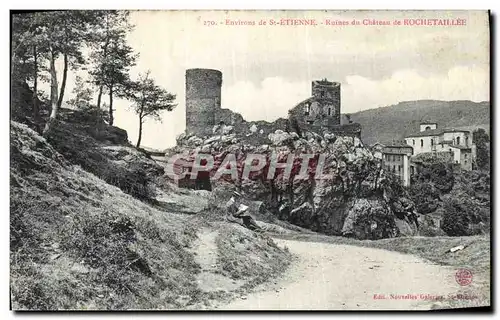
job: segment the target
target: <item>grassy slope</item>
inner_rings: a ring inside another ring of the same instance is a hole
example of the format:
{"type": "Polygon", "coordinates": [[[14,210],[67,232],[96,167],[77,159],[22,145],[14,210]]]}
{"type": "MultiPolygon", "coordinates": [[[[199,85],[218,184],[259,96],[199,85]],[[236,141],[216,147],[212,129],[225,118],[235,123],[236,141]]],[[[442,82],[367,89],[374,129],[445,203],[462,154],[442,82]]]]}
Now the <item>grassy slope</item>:
{"type": "Polygon", "coordinates": [[[417,131],[420,120],[428,120],[437,122],[441,128],[448,127],[461,128],[470,130],[478,127],[482,127],[489,131],[490,113],[490,102],[484,102],[477,103],[469,101],[448,101],[421,100],[417,101],[402,102],[396,105],[366,110],[352,114],[352,121],[359,122],[362,126],[362,138],[365,143],[372,144],[378,141],[383,143],[401,139],[408,134],[417,131]]]}
{"type": "MultiPolygon", "coordinates": [[[[490,254],[490,235],[463,237],[402,237],[372,241],[368,240],[363,241],[354,239],[339,237],[331,237],[322,235],[290,234],[276,236],[284,239],[320,242],[368,247],[393,251],[415,255],[435,263],[442,265],[460,268],[467,268],[473,272],[473,283],[469,286],[464,288],[463,293],[467,293],[478,296],[472,303],[478,306],[490,306],[490,272],[491,267],[490,254]],[[460,245],[465,245],[466,249],[450,254],[449,249],[460,245]]],[[[457,308],[466,306],[470,306],[470,301],[450,300],[445,302],[444,306],[439,307],[450,307],[457,308]]]]}
{"type": "MultiPolygon", "coordinates": [[[[162,309],[189,308],[218,297],[201,290],[195,279],[201,267],[196,262],[193,246],[201,227],[215,227],[211,223],[188,216],[162,211],[138,200],[80,168],[69,163],[38,135],[25,126],[11,121],[11,296],[14,309],[48,310],[65,309],[162,309]]],[[[290,255],[272,246],[264,238],[249,238],[250,243],[270,256],[265,259],[255,262],[255,257],[244,254],[233,256],[241,264],[254,266],[253,272],[264,276],[269,275],[269,265],[274,272],[281,270],[273,259],[282,258],[285,264],[290,255]]],[[[236,226],[227,226],[231,232],[221,233],[221,240],[228,241],[245,233],[236,226]]],[[[248,283],[255,281],[253,276],[240,275],[248,283]]],[[[221,255],[221,265],[226,263],[224,254],[214,253],[221,255]]]]}

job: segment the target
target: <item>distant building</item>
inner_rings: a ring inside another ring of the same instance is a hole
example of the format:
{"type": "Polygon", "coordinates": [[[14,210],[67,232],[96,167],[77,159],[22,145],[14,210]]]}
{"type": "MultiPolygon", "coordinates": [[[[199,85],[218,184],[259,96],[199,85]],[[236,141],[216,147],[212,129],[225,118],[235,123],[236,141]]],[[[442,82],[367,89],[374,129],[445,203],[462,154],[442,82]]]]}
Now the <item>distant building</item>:
{"type": "Polygon", "coordinates": [[[410,171],[409,160],[413,153],[413,148],[402,142],[386,144],[381,150],[382,156],[382,163],[383,167],[386,171],[391,172],[400,178],[404,186],[410,186],[410,171]]]}
{"type": "Polygon", "coordinates": [[[420,131],[415,133],[410,134],[405,137],[406,144],[413,148],[414,155],[425,153],[447,152],[452,153],[453,162],[456,164],[460,164],[460,167],[465,170],[472,170],[472,163],[475,156],[475,146],[473,143],[471,131],[449,128],[439,129],[437,123],[426,122],[420,124],[420,131]]]}

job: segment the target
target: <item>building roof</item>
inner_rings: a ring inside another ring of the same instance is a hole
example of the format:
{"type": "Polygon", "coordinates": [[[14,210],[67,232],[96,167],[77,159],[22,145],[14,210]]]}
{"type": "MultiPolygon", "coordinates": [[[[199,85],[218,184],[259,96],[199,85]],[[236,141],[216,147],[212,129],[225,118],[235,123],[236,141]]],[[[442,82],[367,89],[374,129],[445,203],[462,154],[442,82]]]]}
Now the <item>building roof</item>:
{"type": "Polygon", "coordinates": [[[407,138],[414,137],[437,136],[441,135],[444,131],[441,129],[434,129],[430,130],[427,130],[414,133],[404,136],[407,138]]]}
{"type": "Polygon", "coordinates": [[[413,133],[405,136],[405,138],[419,137],[432,136],[438,136],[446,132],[463,132],[470,133],[470,131],[451,128],[447,128],[443,129],[435,129],[422,131],[413,133]]]}
{"type": "Polygon", "coordinates": [[[371,148],[380,147],[385,147],[385,144],[378,142],[375,143],[370,146],[371,148]]]}
{"type": "Polygon", "coordinates": [[[413,147],[409,145],[399,142],[396,142],[388,144],[386,146],[382,148],[382,153],[387,154],[396,154],[409,153],[413,154],[413,147]],[[411,152],[409,152],[402,149],[406,148],[411,149],[411,152]],[[399,151],[389,150],[391,149],[396,149],[399,151]]]}
{"type": "Polygon", "coordinates": [[[389,141],[382,144],[381,142],[381,144],[382,146],[387,147],[407,147],[414,148],[408,144],[404,141],[389,141]]]}
{"type": "Polygon", "coordinates": [[[464,150],[469,150],[472,148],[468,147],[459,145],[450,145],[451,148],[454,148],[464,150]]]}

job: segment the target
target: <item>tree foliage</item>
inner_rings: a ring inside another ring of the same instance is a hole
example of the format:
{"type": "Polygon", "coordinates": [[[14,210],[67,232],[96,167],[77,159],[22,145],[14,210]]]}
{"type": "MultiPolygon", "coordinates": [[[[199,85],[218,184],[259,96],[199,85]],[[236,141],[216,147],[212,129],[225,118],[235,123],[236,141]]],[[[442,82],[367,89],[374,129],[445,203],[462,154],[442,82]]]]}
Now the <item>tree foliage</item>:
{"type": "Polygon", "coordinates": [[[94,35],[93,48],[91,59],[93,67],[89,73],[93,83],[98,87],[97,108],[101,107],[102,96],[106,91],[109,96],[109,124],[113,126],[114,120],[113,111],[113,99],[115,96],[120,97],[125,97],[127,86],[130,82],[129,72],[131,67],[135,66],[138,55],[134,53],[132,48],[126,43],[126,35],[134,28],[129,22],[129,11],[103,10],[99,22],[99,27],[94,35]]]}
{"type": "Polygon", "coordinates": [[[444,207],[445,211],[443,219],[442,229],[450,236],[468,236],[483,233],[485,227],[489,227],[489,210],[486,208],[478,207],[474,201],[468,196],[462,194],[457,196],[451,197],[444,201],[444,207]]]}
{"type": "MultiPolygon", "coordinates": [[[[98,102],[98,108],[101,104],[101,97],[104,91],[109,94],[109,122],[113,125],[113,97],[125,97],[125,85],[130,83],[129,74],[130,67],[134,66],[137,56],[126,42],[126,35],[134,28],[129,22],[129,11],[101,10],[67,10],[14,14],[12,21],[12,43],[11,74],[13,83],[30,83],[33,94],[33,117],[37,123],[41,123],[38,101],[38,80],[48,81],[50,85],[50,100],[51,114],[42,132],[47,136],[58,115],[58,110],[61,106],[64,99],[69,71],[83,68],[89,71],[92,85],[96,85],[99,93],[98,102]],[[56,65],[60,60],[64,64],[61,76],[56,73],[56,65]]],[[[77,84],[81,94],[92,88],[82,88],[83,83],[77,84]]],[[[81,96],[71,99],[71,103],[79,103],[83,101],[81,96]]],[[[88,103],[91,99],[84,98],[88,103]]]]}
{"type": "Polygon", "coordinates": [[[427,214],[435,211],[439,207],[440,203],[440,193],[434,186],[434,185],[428,182],[419,182],[421,183],[416,183],[410,186],[409,190],[410,198],[414,201],[417,212],[423,214],[427,214]]]}
{"type": "Polygon", "coordinates": [[[72,92],[75,96],[73,98],[67,101],[68,104],[78,108],[79,109],[87,109],[92,108],[93,90],[89,87],[88,83],[85,82],[81,76],[77,76],[75,80],[75,86],[72,92]]]}
{"type": "Polygon", "coordinates": [[[131,101],[134,101],[132,106],[139,119],[139,134],[136,147],[140,147],[143,124],[146,118],[151,117],[157,121],[161,121],[161,113],[164,111],[171,111],[175,108],[176,104],[173,103],[177,96],[171,93],[157,85],[150,75],[149,69],[146,73],[140,74],[138,80],[130,83],[128,88],[127,95],[131,101]]]}
{"type": "Polygon", "coordinates": [[[490,162],[490,154],[489,145],[490,141],[489,136],[483,128],[479,128],[473,132],[473,140],[476,146],[476,163],[478,168],[484,170],[489,170],[490,162]]]}
{"type": "MultiPolygon", "coordinates": [[[[17,81],[25,82],[31,80],[33,81],[34,104],[36,103],[37,87],[38,78],[44,79],[39,72],[47,70],[41,65],[42,60],[47,60],[49,64],[48,71],[49,72],[51,113],[43,131],[44,135],[48,135],[51,126],[55,121],[63,100],[69,69],[77,69],[85,62],[83,51],[85,44],[93,38],[92,34],[95,30],[95,26],[99,20],[99,11],[68,10],[66,11],[50,11],[16,15],[13,19],[13,49],[11,62],[13,72],[12,76],[17,81]],[[63,60],[63,67],[61,87],[59,88],[56,66],[56,62],[61,56],[63,60]]],[[[38,112],[36,105],[33,112],[38,112]]]]}

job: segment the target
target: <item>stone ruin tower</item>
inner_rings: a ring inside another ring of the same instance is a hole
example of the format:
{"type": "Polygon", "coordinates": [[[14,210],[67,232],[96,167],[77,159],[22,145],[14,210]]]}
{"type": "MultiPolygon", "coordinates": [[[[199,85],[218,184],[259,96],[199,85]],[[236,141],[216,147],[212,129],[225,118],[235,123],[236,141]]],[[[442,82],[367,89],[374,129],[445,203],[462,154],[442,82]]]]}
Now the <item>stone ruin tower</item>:
{"type": "Polygon", "coordinates": [[[186,132],[194,134],[198,136],[203,136],[211,133],[213,127],[216,123],[216,114],[220,113],[221,105],[222,72],[211,69],[188,69],[186,72],[186,132]]]}
{"type": "Polygon", "coordinates": [[[340,83],[328,81],[327,79],[312,81],[312,95],[314,99],[320,104],[323,114],[327,117],[327,121],[329,125],[340,125],[341,105],[341,87],[340,83]]]}

